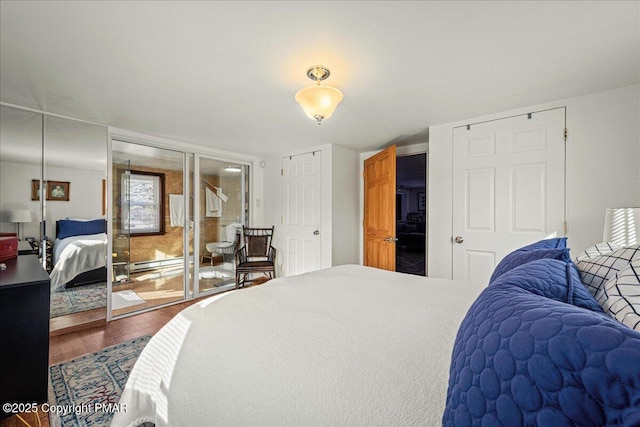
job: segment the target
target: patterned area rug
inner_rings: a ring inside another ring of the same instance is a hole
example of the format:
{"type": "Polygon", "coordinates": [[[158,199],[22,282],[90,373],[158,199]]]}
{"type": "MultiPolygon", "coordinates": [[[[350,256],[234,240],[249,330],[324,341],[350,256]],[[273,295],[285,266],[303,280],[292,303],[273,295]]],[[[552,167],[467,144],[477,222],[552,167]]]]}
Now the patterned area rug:
{"type": "Polygon", "coordinates": [[[106,294],[106,283],[96,283],[98,284],[87,285],[66,289],[60,291],[52,292],[51,297],[51,304],[50,317],[55,317],[102,307],[106,306],[107,299],[106,294]]]}
{"type": "Polygon", "coordinates": [[[96,427],[109,425],[130,372],[139,355],[151,337],[144,336],[106,348],[98,352],[85,355],[49,368],[50,378],[50,386],[49,397],[51,405],[72,405],[77,410],[66,414],[50,413],[50,422],[52,426],[75,427],[96,427]]]}

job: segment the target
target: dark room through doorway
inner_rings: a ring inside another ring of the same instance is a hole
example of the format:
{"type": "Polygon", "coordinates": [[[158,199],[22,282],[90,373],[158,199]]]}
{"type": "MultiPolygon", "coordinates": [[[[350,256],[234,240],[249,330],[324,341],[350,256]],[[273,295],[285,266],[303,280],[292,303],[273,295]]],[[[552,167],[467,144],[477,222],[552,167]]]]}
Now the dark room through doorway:
{"type": "Polygon", "coordinates": [[[396,271],[410,274],[426,276],[426,230],[427,208],[426,153],[396,157],[396,236],[397,240],[396,249],[396,271]]]}

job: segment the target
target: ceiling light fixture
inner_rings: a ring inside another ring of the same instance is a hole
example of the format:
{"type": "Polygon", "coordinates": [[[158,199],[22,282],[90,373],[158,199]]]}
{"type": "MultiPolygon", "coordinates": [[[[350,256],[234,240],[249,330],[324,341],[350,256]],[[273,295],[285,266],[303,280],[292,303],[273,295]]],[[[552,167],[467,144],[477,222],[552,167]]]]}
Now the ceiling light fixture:
{"type": "Polygon", "coordinates": [[[242,169],[238,166],[228,165],[230,166],[225,167],[224,171],[229,172],[238,173],[242,171],[242,169]]]}
{"type": "Polygon", "coordinates": [[[335,109],[344,97],[340,90],[329,86],[321,85],[321,81],[329,77],[330,71],[322,65],[317,65],[309,68],[306,73],[309,79],[316,81],[316,85],[307,87],[300,90],[295,94],[295,99],[301,106],[308,117],[316,120],[319,126],[322,121],[331,117],[335,109]]]}

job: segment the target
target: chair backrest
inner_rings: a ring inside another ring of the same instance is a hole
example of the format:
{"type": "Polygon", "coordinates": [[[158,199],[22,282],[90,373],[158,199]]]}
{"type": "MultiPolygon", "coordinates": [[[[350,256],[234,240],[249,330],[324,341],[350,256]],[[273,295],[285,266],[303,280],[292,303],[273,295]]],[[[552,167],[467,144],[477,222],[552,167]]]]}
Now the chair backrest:
{"type": "Polygon", "coordinates": [[[251,228],[243,226],[243,232],[244,240],[248,257],[268,257],[269,249],[271,245],[274,231],[274,227],[268,228],[251,228]]]}

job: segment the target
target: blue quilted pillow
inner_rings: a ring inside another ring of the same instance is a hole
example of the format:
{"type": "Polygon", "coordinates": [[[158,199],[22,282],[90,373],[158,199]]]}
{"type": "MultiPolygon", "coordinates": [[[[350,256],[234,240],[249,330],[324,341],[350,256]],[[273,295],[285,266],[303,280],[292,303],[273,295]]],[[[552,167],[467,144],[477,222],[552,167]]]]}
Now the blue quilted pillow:
{"type": "Polygon", "coordinates": [[[103,219],[95,219],[97,220],[86,221],[64,220],[58,220],[58,231],[57,238],[62,239],[73,236],[97,234],[102,233],[106,233],[106,221],[103,219]]]}
{"type": "Polygon", "coordinates": [[[554,238],[544,239],[518,249],[518,251],[527,251],[543,249],[561,249],[566,247],[567,237],[562,237],[560,238],[554,238]]]}
{"type": "Polygon", "coordinates": [[[490,279],[489,284],[491,284],[500,276],[516,267],[538,259],[545,259],[545,258],[562,260],[569,263],[571,260],[569,253],[569,249],[565,248],[561,249],[550,249],[528,250],[517,250],[504,257],[496,267],[490,279]]]}
{"type": "Polygon", "coordinates": [[[577,271],[571,262],[548,258],[536,260],[514,268],[503,274],[490,285],[493,286],[517,286],[530,292],[547,298],[585,308],[589,310],[602,313],[602,308],[581,283],[577,271]]]}
{"type": "Polygon", "coordinates": [[[461,325],[454,344],[443,423],[445,427],[476,426],[571,426],[640,425],[640,334],[606,316],[536,295],[516,286],[506,285],[487,287],[470,308],[461,325]]]}

